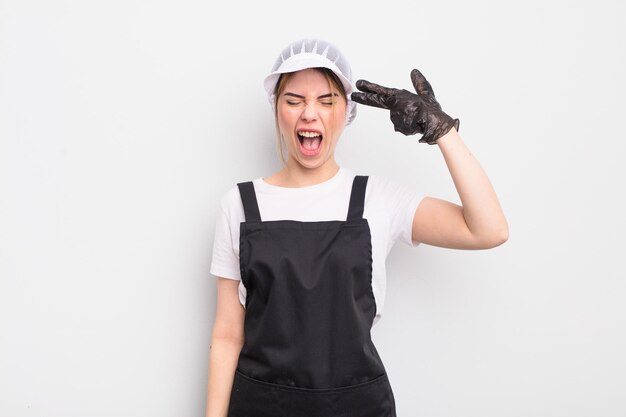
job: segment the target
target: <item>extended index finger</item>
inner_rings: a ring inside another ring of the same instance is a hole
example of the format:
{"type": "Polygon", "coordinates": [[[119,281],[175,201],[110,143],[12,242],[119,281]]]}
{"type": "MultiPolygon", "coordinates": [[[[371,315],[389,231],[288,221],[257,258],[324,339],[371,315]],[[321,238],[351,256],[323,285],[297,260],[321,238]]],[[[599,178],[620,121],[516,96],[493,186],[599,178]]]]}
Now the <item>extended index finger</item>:
{"type": "Polygon", "coordinates": [[[358,80],[356,83],[356,87],[361,91],[368,93],[372,93],[384,95],[389,96],[387,95],[392,95],[398,91],[397,89],[393,88],[386,87],[364,80],[358,80]]]}
{"type": "Polygon", "coordinates": [[[352,92],[351,97],[352,101],[362,104],[366,105],[385,109],[389,108],[385,102],[385,98],[389,96],[372,93],[352,92]]]}

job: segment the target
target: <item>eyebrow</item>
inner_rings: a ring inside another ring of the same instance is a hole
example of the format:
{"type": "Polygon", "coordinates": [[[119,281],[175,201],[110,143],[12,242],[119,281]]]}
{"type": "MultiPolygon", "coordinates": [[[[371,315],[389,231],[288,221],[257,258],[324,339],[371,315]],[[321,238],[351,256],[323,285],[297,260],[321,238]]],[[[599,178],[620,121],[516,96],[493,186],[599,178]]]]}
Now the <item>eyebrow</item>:
{"type": "MultiPolygon", "coordinates": [[[[282,95],[287,96],[289,96],[301,99],[305,99],[305,96],[300,95],[293,93],[287,92],[282,95]]],[[[328,98],[335,96],[339,96],[338,95],[337,93],[326,93],[328,94],[321,95],[317,97],[317,99],[321,99],[328,98]]]]}

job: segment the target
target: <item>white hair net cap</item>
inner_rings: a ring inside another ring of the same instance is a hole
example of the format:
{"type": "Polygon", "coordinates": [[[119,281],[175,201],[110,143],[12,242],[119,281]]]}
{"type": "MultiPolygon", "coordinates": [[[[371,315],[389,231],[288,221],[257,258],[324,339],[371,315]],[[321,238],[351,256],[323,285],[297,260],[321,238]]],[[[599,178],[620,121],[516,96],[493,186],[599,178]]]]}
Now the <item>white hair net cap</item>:
{"type": "Polygon", "coordinates": [[[356,103],[351,100],[350,95],[354,91],[352,83],[352,75],[350,65],[338,48],[328,42],[317,39],[304,39],[293,42],[283,50],[273,66],[271,72],[264,80],[264,86],[267,93],[270,103],[274,108],[276,100],[274,92],[276,85],[281,74],[293,72],[305,69],[321,67],[330,69],[335,73],[343,85],[347,98],[347,108],[346,125],[350,124],[354,119],[356,115],[356,103]]]}

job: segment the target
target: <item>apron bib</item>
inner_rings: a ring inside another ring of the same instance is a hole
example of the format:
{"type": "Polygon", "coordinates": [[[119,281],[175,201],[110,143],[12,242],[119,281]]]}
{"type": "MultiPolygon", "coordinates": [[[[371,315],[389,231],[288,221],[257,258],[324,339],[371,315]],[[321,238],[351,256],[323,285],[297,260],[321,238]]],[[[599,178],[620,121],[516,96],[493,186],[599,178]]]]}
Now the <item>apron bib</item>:
{"type": "Polygon", "coordinates": [[[287,220],[262,222],[252,181],[238,184],[246,218],[240,227],[240,264],[242,281],[247,291],[244,328],[245,340],[238,362],[229,408],[229,417],[395,417],[395,403],[383,364],[371,340],[370,331],[376,312],[376,305],[372,290],[372,249],[369,225],[363,217],[364,199],[368,177],[355,176],[346,221],[303,222],[287,220]]]}

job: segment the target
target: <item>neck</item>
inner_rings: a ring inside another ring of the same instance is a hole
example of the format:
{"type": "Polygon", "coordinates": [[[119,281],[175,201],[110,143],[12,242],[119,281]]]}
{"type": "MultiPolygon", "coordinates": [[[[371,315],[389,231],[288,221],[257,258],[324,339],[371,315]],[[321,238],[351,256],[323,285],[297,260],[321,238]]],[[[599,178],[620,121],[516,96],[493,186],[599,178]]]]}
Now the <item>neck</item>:
{"type": "Polygon", "coordinates": [[[339,169],[339,166],[334,159],[330,159],[322,166],[315,168],[308,168],[304,167],[298,163],[288,163],[280,173],[281,181],[281,186],[292,188],[306,187],[318,184],[327,181],[336,175],[339,169]]]}

